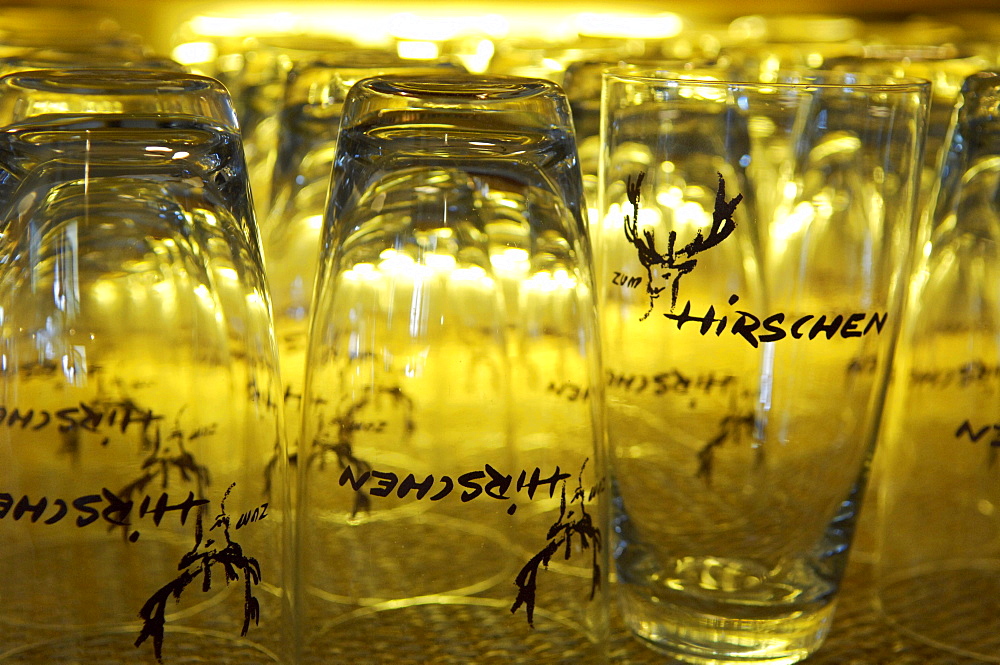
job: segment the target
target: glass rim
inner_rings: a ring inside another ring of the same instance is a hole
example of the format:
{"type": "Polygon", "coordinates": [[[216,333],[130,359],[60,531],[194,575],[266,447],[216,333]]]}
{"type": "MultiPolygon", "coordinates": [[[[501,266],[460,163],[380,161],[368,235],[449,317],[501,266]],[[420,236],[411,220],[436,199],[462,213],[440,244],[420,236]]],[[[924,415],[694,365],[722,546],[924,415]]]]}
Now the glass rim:
{"type": "Polygon", "coordinates": [[[560,91],[559,85],[546,79],[507,75],[490,75],[457,73],[444,70],[440,74],[418,75],[396,74],[373,75],[359,81],[354,85],[359,89],[381,95],[438,101],[473,102],[478,104],[503,103],[554,94],[560,91]]]}
{"type": "Polygon", "coordinates": [[[0,125],[11,128],[19,128],[60,118],[154,116],[186,116],[202,119],[231,131],[239,131],[239,124],[229,92],[222,83],[211,77],[163,68],[118,66],[120,67],[94,67],[56,69],[50,68],[21,70],[0,77],[0,125]]]}
{"type": "Polygon", "coordinates": [[[117,68],[98,66],[80,69],[43,69],[14,72],[0,78],[0,88],[48,93],[91,95],[138,95],[161,93],[200,93],[210,91],[226,92],[224,86],[216,80],[206,76],[171,70],[139,67],[135,68],[127,67],[117,68]]]}
{"type": "Polygon", "coordinates": [[[757,80],[736,76],[727,71],[714,72],[705,69],[683,70],[666,70],[658,68],[637,68],[626,66],[608,68],[602,74],[604,81],[613,81],[652,84],[696,84],[700,86],[719,87],[730,89],[773,89],[796,90],[821,89],[827,90],[848,89],[890,92],[913,92],[930,89],[932,84],[928,79],[912,76],[898,76],[829,70],[779,70],[773,73],[774,81],[757,80]]]}

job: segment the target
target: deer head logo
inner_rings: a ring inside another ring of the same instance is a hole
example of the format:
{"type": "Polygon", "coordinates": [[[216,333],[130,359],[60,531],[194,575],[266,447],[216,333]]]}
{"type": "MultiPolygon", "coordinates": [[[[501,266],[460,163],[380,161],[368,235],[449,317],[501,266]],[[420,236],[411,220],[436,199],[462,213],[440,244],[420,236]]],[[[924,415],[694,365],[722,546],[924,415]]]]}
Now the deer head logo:
{"type": "Polygon", "coordinates": [[[718,187],[711,225],[706,236],[700,228],[694,238],[684,246],[677,248],[677,232],[672,230],[668,233],[666,253],[660,253],[656,248],[653,230],[645,229],[640,232],[638,224],[640,193],[645,173],[640,171],[634,182],[630,176],[626,182],[626,193],[634,211],[632,215],[625,214],[624,225],[625,235],[629,242],[636,247],[639,260],[647,271],[646,289],[649,299],[649,309],[640,319],[645,320],[652,311],[656,300],[669,286],[671,298],[670,310],[674,310],[679,292],[680,277],[693,271],[697,264],[697,255],[718,245],[732,234],[736,226],[733,215],[743,196],[739,194],[731,200],[726,200],[725,183],[722,175],[718,173],[718,187]],[[659,269],[654,275],[654,267],[659,269]]]}

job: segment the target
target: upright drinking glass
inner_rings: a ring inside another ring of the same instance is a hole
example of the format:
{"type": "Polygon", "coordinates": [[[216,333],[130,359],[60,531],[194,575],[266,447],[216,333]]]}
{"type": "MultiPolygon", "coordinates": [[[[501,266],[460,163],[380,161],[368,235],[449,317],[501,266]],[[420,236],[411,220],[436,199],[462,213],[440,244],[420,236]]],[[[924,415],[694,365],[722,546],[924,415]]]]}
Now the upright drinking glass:
{"type": "Polygon", "coordinates": [[[996,621],[1000,589],[1000,482],[998,409],[1000,405],[1000,218],[1000,73],[984,72],[970,77],[962,88],[955,129],[947,148],[937,192],[930,242],[913,282],[878,460],[881,483],[875,487],[877,535],[875,565],[879,605],[890,622],[911,637],[980,661],[1000,662],[1000,640],[996,621]]]}
{"type": "Polygon", "coordinates": [[[240,140],[227,94],[215,80],[177,73],[111,69],[98,71],[33,71],[0,78],[0,424],[4,461],[0,475],[0,663],[276,663],[284,652],[282,540],[285,501],[283,434],[276,355],[257,232],[252,214],[240,140]]]}
{"type": "Polygon", "coordinates": [[[304,662],[409,663],[601,663],[606,626],[603,506],[602,405],[591,258],[584,224],[581,181],[567,99],[548,81],[510,77],[433,77],[382,76],[359,81],[348,94],[338,143],[309,338],[299,462],[297,587],[304,662]]]}
{"type": "Polygon", "coordinates": [[[850,543],[888,376],[914,236],[913,216],[928,103],[927,82],[824,74],[784,78],[762,83],[719,80],[707,72],[621,72],[606,73],[603,104],[602,219],[598,228],[602,327],[604,338],[618,599],[627,625],[646,643],[681,660],[698,663],[792,663],[815,651],[827,632],[850,543]]]}

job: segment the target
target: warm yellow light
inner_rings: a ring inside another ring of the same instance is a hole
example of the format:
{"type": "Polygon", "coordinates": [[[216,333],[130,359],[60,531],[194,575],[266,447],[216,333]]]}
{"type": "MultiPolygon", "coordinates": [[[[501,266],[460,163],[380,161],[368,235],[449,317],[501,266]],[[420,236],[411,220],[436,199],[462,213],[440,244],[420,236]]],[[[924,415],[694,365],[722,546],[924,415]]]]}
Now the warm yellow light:
{"type": "Polygon", "coordinates": [[[448,272],[454,270],[457,262],[454,256],[450,254],[443,254],[430,252],[423,254],[422,259],[423,263],[430,268],[440,272],[448,272]]]}
{"type": "Polygon", "coordinates": [[[527,270],[530,263],[529,254],[527,250],[509,247],[500,252],[490,255],[490,261],[495,271],[499,274],[520,274],[527,270]]]}
{"type": "Polygon", "coordinates": [[[350,281],[371,281],[379,279],[379,274],[374,264],[370,263],[358,263],[352,268],[345,271],[342,275],[343,279],[350,281]]]}
{"type": "Polygon", "coordinates": [[[468,266],[470,267],[457,268],[450,273],[450,278],[455,281],[477,281],[486,276],[486,272],[481,266],[468,266]]]}
{"type": "Polygon", "coordinates": [[[454,269],[448,276],[451,282],[462,285],[465,287],[478,287],[487,291],[495,288],[495,282],[486,272],[481,266],[468,266],[454,269]]]}
{"type": "Polygon", "coordinates": [[[311,231],[322,231],[324,224],[324,214],[317,214],[315,215],[311,215],[305,218],[302,223],[305,228],[311,231]]]}
{"type": "Polygon", "coordinates": [[[397,55],[401,58],[405,59],[424,60],[431,60],[439,57],[440,50],[437,44],[431,41],[403,41],[396,43],[397,55]]]}
{"type": "Polygon", "coordinates": [[[291,32],[296,23],[296,14],[288,12],[275,12],[271,13],[222,15],[200,15],[190,19],[189,26],[194,34],[207,37],[235,37],[264,34],[277,34],[291,32]]]}
{"type": "Polygon", "coordinates": [[[540,271],[530,276],[524,283],[526,289],[550,293],[555,291],[572,290],[576,288],[577,284],[577,280],[566,270],[561,268],[551,271],[540,271]]]}
{"type": "Polygon", "coordinates": [[[388,21],[389,34],[395,38],[405,40],[442,42],[466,36],[485,35],[494,38],[499,38],[507,35],[509,31],[509,24],[506,18],[498,14],[493,14],[466,16],[446,14],[434,15],[420,15],[410,12],[401,12],[390,17],[388,21]]]}
{"type": "Polygon", "coordinates": [[[182,65],[187,66],[196,64],[207,63],[214,61],[218,55],[218,49],[213,43],[205,41],[197,41],[180,44],[173,48],[171,55],[172,59],[182,65]]]}
{"type": "Polygon", "coordinates": [[[575,16],[575,24],[580,35],[611,38],[654,39],[665,39],[679,35],[683,27],[683,22],[678,15],[671,13],[648,14],[634,13],[607,13],[583,12],[575,16]]]}
{"type": "Polygon", "coordinates": [[[810,152],[810,160],[814,163],[822,162],[832,156],[837,155],[852,155],[858,151],[861,147],[861,143],[860,138],[852,134],[845,133],[825,141],[813,148],[810,152]]]}

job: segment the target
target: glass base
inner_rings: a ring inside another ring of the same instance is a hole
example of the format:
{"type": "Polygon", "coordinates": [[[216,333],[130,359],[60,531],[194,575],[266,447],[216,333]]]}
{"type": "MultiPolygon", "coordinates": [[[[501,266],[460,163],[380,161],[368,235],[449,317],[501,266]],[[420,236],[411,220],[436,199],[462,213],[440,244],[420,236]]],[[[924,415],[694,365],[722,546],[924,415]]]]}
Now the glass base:
{"type": "MultiPolygon", "coordinates": [[[[603,665],[607,663],[606,642],[603,627],[596,630],[536,607],[533,626],[528,625],[523,612],[511,613],[509,601],[474,597],[434,597],[415,601],[406,607],[387,603],[381,607],[360,608],[326,623],[321,629],[322,615],[307,618],[308,625],[304,631],[300,661],[304,665],[328,665],[332,663],[350,663],[354,665],[536,665],[544,663],[582,665],[603,665]]],[[[324,608],[315,605],[312,610],[322,612],[324,608]]]]}
{"type": "Polygon", "coordinates": [[[818,608],[790,610],[786,607],[748,606],[728,606],[722,603],[713,603],[714,612],[651,600],[646,593],[640,594],[623,585],[619,591],[622,610],[626,624],[639,639],[650,648],[680,661],[702,665],[719,665],[760,663],[784,665],[798,662],[808,657],[820,647],[830,628],[835,603],[831,602],[818,608]]]}
{"type": "Polygon", "coordinates": [[[92,631],[18,647],[0,653],[0,662],[4,665],[89,665],[278,665],[282,660],[273,652],[246,639],[214,631],[179,628],[166,628],[161,658],[156,657],[151,641],[136,647],[135,642],[137,628],[123,628],[116,630],[92,631]]]}
{"type": "Polygon", "coordinates": [[[1000,662],[1000,636],[996,628],[996,617],[1000,609],[1000,559],[981,559],[940,562],[883,576],[878,587],[877,604],[887,621],[902,633],[932,647],[984,662],[1000,662]]]}

